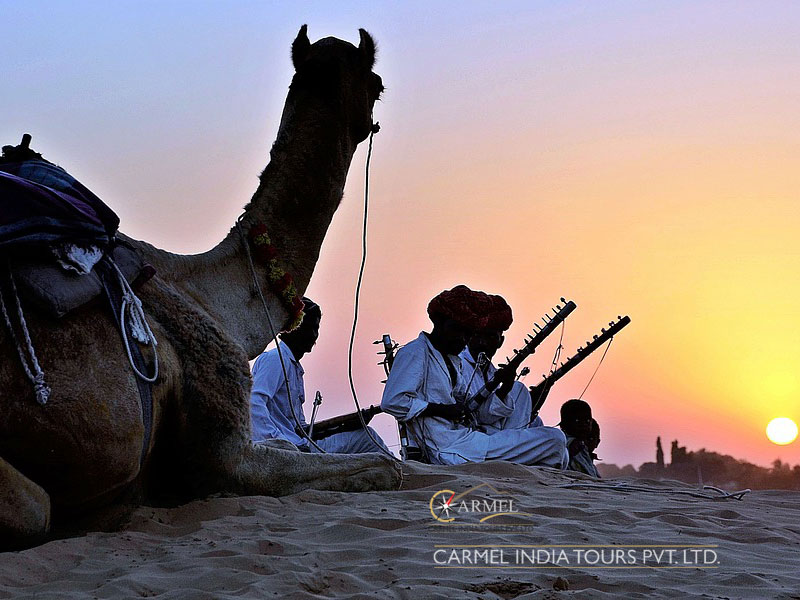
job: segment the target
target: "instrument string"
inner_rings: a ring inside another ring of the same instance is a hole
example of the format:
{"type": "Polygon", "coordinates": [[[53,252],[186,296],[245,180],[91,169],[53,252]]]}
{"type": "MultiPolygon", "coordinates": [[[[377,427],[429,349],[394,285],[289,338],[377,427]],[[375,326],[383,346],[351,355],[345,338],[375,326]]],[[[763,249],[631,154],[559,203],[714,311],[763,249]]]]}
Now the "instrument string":
{"type": "MultiPolygon", "coordinates": [[[[555,371],[563,349],[563,341],[565,330],[565,325],[566,321],[562,321],[561,325],[561,329],[559,342],[555,350],[553,358],[549,372],[545,379],[554,373],[555,371]]],[[[548,386],[544,385],[541,389],[534,405],[535,406],[539,404],[544,396],[548,393],[548,386]]]]}
{"type": "Polygon", "coordinates": [[[613,337],[611,337],[608,342],[605,349],[603,354],[598,364],[588,382],[578,398],[578,399],[582,399],[583,396],[592,382],[600,367],[603,362],[610,347],[612,340],[613,342],[613,337]]]}

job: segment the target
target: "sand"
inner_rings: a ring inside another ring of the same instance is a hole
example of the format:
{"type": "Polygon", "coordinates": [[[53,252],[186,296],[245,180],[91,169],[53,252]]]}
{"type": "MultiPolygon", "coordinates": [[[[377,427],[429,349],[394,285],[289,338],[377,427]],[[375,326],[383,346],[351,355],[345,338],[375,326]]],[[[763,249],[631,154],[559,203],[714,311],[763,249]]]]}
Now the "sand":
{"type": "Polygon", "coordinates": [[[417,600],[432,598],[800,598],[800,492],[755,490],[741,501],[698,498],[685,493],[698,490],[680,482],[604,480],[604,484],[635,486],[635,490],[595,488],[586,477],[498,462],[445,468],[409,465],[402,491],[358,494],[309,491],[286,497],[210,498],[172,509],[140,507],[125,530],[54,541],[25,551],[0,554],[0,598],[406,598],[417,600]],[[439,523],[430,512],[431,496],[442,489],[452,490],[463,503],[453,522],[439,523]],[[641,563],[643,550],[658,551],[654,544],[673,545],[672,553],[714,551],[702,560],[681,560],[641,563]],[[512,500],[515,513],[478,522],[489,513],[467,513],[473,499],[483,506],[496,499],[512,500]],[[590,550],[622,551],[627,564],[594,562],[590,550]],[[535,563],[535,545],[542,552],[565,551],[568,560],[535,563]],[[476,558],[476,564],[455,564],[451,561],[456,544],[482,547],[455,549],[460,559],[476,558]],[[589,481],[587,488],[566,486],[589,481]],[[459,497],[474,486],[484,486],[459,497]]]}

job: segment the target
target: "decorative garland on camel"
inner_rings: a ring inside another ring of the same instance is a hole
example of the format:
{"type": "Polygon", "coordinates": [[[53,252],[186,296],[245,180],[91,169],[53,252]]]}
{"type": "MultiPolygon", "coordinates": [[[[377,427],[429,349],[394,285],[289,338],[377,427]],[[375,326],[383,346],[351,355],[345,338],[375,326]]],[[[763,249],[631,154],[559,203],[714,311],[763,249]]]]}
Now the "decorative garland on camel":
{"type": "Polygon", "coordinates": [[[296,328],[302,321],[304,314],[304,304],[302,298],[298,293],[293,281],[292,275],[284,270],[277,261],[278,250],[272,243],[267,231],[267,226],[261,222],[249,228],[248,237],[255,257],[258,262],[267,267],[268,286],[271,292],[277,295],[290,315],[290,326],[285,330],[290,331],[296,328]]]}

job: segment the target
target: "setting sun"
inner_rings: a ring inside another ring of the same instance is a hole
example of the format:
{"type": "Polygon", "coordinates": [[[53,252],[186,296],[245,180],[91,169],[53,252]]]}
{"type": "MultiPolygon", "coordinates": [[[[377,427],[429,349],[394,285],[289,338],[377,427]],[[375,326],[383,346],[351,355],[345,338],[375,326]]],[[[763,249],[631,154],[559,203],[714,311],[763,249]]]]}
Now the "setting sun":
{"type": "Polygon", "coordinates": [[[779,417],[770,421],[766,428],[766,434],[769,440],[778,445],[785,445],[791,443],[797,438],[798,432],[798,426],[793,420],[785,417],[779,417]]]}

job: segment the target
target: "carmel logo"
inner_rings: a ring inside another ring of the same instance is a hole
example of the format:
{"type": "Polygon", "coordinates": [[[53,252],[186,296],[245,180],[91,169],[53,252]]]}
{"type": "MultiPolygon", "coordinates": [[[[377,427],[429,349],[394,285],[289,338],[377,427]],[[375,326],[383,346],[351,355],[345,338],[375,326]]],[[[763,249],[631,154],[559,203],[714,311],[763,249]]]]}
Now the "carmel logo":
{"type": "Polygon", "coordinates": [[[499,491],[486,482],[459,494],[452,490],[445,489],[435,492],[430,499],[429,506],[431,514],[436,521],[443,523],[453,523],[458,517],[473,515],[477,517],[479,523],[484,523],[503,515],[518,515],[527,514],[521,512],[516,508],[514,499],[509,497],[508,492],[499,491]],[[484,492],[479,494],[479,489],[484,492]]]}

